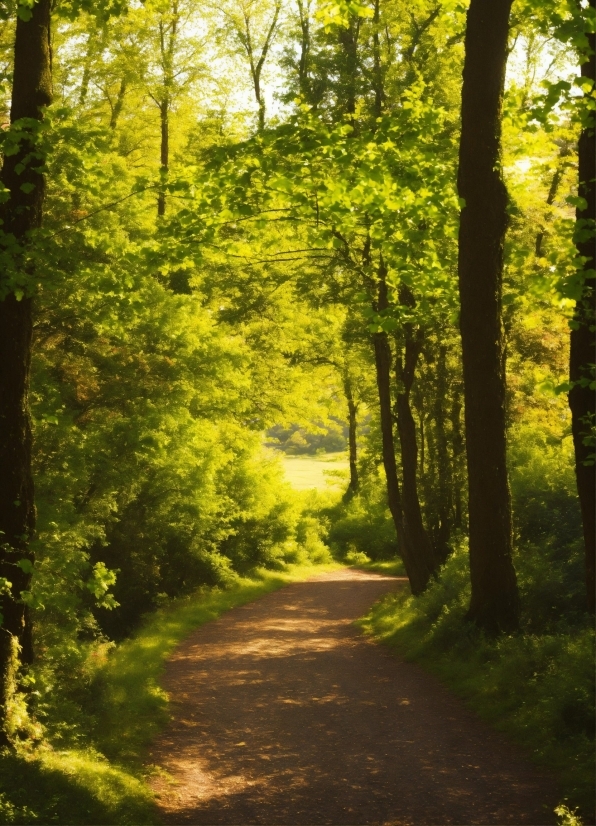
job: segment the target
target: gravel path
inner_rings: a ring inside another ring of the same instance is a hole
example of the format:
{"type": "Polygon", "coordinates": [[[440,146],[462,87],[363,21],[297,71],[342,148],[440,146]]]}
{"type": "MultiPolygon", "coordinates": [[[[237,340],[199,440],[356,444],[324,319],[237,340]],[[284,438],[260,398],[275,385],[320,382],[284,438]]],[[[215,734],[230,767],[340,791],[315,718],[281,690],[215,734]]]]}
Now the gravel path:
{"type": "Polygon", "coordinates": [[[331,824],[385,824],[389,826],[424,826],[432,824],[550,824],[556,821],[552,811],[558,800],[552,780],[534,770],[521,753],[471,713],[436,680],[414,664],[405,662],[361,635],[352,622],[365,613],[375,600],[402,585],[398,579],[344,569],[307,582],[292,584],[198,629],[179,647],[167,666],[164,685],[171,698],[173,720],[153,747],[152,762],[166,770],[153,781],[165,824],[265,824],[279,826],[331,824]]]}

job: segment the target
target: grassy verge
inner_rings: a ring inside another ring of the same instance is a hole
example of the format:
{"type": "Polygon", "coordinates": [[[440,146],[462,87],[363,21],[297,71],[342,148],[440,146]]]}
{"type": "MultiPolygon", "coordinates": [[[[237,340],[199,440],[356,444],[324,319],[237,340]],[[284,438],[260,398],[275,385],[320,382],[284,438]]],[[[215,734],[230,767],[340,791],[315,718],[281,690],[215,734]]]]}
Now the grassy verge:
{"type": "Polygon", "coordinates": [[[258,570],[225,589],[204,589],[191,597],[175,601],[149,617],[137,634],[114,649],[97,665],[84,707],[89,721],[88,731],[79,733],[80,748],[58,751],[43,743],[33,752],[22,750],[0,754],[0,824],[65,824],[72,826],[150,825],[159,823],[151,792],[146,783],[147,772],[144,762],[148,745],[168,719],[167,697],[158,684],[167,657],[193,629],[214,619],[233,607],[247,603],[286,585],[341,566],[334,563],[325,565],[290,565],[283,571],[258,570]]]}
{"type": "MultiPolygon", "coordinates": [[[[415,600],[405,592],[391,595],[375,605],[361,623],[364,630],[398,650],[405,657],[419,662],[459,695],[479,714],[526,748],[538,763],[554,771],[560,779],[562,801],[572,812],[578,807],[580,816],[593,823],[594,805],[593,673],[594,633],[589,626],[569,628],[563,625],[546,633],[522,633],[489,641],[462,620],[470,594],[465,585],[465,555],[463,560],[453,559],[444,571],[440,580],[415,600]]],[[[561,810],[562,822],[572,824],[572,820],[561,810]]]]}
{"type": "Polygon", "coordinates": [[[380,561],[370,561],[362,563],[358,563],[354,566],[360,569],[390,576],[406,577],[405,567],[402,560],[398,558],[395,559],[380,561]]]}
{"type": "Polygon", "coordinates": [[[112,760],[136,770],[140,766],[147,746],[167,720],[167,697],[158,684],[166,659],[176,646],[194,629],[218,617],[231,608],[251,602],[264,595],[292,582],[303,580],[315,574],[342,567],[334,563],[325,565],[291,565],[283,572],[259,570],[249,577],[238,580],[228,589],[206,589],[197,596],[182,599],[152,615],[139,633],[119,646],[100,670],[95,682],[96,702],[95,717],[97,721],[95,740],[100,751],[112,760]]]}

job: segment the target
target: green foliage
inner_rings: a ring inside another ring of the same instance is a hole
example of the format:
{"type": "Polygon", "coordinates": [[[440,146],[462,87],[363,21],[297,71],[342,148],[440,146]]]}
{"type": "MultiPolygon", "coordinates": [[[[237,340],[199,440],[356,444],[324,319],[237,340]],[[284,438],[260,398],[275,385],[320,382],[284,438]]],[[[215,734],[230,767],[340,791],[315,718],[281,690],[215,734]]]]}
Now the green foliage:
{"type": "Polygon", "coordinates": [[[312,433],[298,425],[287,427],[278,425],[268,430],[266,436],[266,445],[281,450],[288,455],[311,455],[327,452],[331,453],[345,451],[347,447],[347,426],[340,420],[335,419],[326,424],[311,425],[312,433]]]}
{"type": "Polygon", "coordinates": [[[331,524],[328,537],[329,544],[338,557],[350,561],[349,554],[355,552],[364,553],[370,560],[377,561],[391,559],[397,555],[397,546],[394,526],[386,504],[383,488],[380,479],[375,488],[371,486],[360,495],[336,506],[330,514],[331,524]]]}
{"type": "MultiPolygon", "coordinates": [[[[24,595],[34,621],[37,661],[22,673],[11,711],[11,734],[38,748],[0,759],[2,822],[151,823],[155,815],[138,771],[145,747],[167,714],[159,677],[165,655],[195,626],[306,571],[287,572],[287,565],[328,564],[335,557],[382,572],[403,574],[380,470],[380,432],[371,333],[387,332],[396,374],[408,324],[423,342],[411,398],[418,443],[418,494],[434,549],[453,554],[437,580],[418,600],[401,597],[374,610],[368,626],[440,672],[449,683],[563,774],[570,805],[587,805],[590,636],[585,626],[581,534],[566,407],[568,318],[581,286],[574,241],[591,226],[575,224],[577,135],[593,116],[593,89],[578,76],[575,55],[584,60],[595,17],[588,3],[516,0],[503,126],[505,178],[511,198],[503,304],[508,346],[508,412],[518,580],[523,602],[523,634],[489,643],[462,621],[470,598],[466,555],[465,460],[456,278],[458,118],[465,8],[458,0],[379,3],[325,0],[271,14],[275,4],[227,2],[217,9],[190,0],[135,3],[59,0],[53,46],[56,101],[42,124],[22,120],[2,132],[1,150],[8,157],[29,137],[47,167],[44,227],[27,240],[27,253],[4,237],[2,279],[20,297],[37,292],[31,396],[38,519],[32,589],[24,595]],[[348,400],[357,417],[359,494],[297,495],[261,445],[264,430],[289,454],[345,449],[348,400]],[[276,46],[263,55],[262,89],[276,85],[277,111],[254,131],[255,65],[249,66],[248,30],[258,52],[271,24],[276,46]],[[380,262],[387,266],[388,308],[378,312],[380,262]],[[157,192],[165,198],[165,216],[156,216],[157,192]],[[164,161],[163,124],[169,129],[167,170],[164,161]]],[[[14,23],[33,3],[0,2],[0,30],[2,117],[8,123],[14,23]]],[[[563,805],[558,815],[572,825],[575,814],[563,805]]],[[[401,384],[392,376],[394,400],[401,384]]]]}
{"type": "Polygon", "coordinates": [[[60,684],[39,710],[49,738],[57,746],[55,751],[42,742],[38,748],[4,753],[0,757],[0,823],[13,824],[57,823],[80,824],[155,824],[159,822],[151,792],[145,783],[147,769],[144,763],[147,746],[168,719],[167,697],[158,684],[165,660],[173,650],[191,631],[237,605],[241,605],[287,584],[336,567],[332,562],[314,569],[308,557],[321,556],[321,548],[312,541],[316,528],[312,519],[302,530],[304,564],[288,566],[274,573],[266,570],[254,570],[250,576],[238,578],[227,588],[203,588],[154,612],[135,636],[118,646],[96,646],[88,650],[88,660],[68,677],[70,685],[60,684]]]}
{"type": "Polygon", "coordinates": [[[128,824],[142,826],[159,823],[151,792],[143,782],[125,771],[109,765],[105,757],[92,749],[84,751],[43,752],[35,756],[5,752],[0,757],[0,784],[5,791],[0,793],[0,824],[37,824],[66,823],[81,826],[128,824]]]}
{"type": "Polygon", "coordinates": [[[439,579],[417,600],[404,593],[390,598],[374,608],[362,624],[366,630],[394,646],[407,657],[418,660],[437,674],[483,716],[523,744],[538,761],[556,771],[561,778],[563,793],[572,806],[579,806],[587,817],[593,811],[594,693],[593,659],[594,655],[594,634],[584,613],[570,622],[569,615],[558,612],[559,623],[536,628],[536,604],[542,602],[542,614],[549,615],[551,607],[540,578],[536,581],[530,578],[538,569],[549,569],[556,556],[548,547],[523,546],[516,560],[525,607],[533,612],[523,633],[493,641],[486,639],[464,621],[469,595],[466,548],[462,544],[442,569],[439,579]],[[522,557],[534,557],[522,565],[522,557]]]}

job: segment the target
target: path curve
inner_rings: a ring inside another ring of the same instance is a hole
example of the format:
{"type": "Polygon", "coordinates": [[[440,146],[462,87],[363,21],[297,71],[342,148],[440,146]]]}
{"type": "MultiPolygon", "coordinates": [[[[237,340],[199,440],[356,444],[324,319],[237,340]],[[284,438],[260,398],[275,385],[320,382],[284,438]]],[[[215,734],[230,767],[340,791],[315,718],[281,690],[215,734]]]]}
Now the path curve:
{"type": "Polygon", "coordinates": [[[380,597],[402,585],[399,579],[346,569],[294,584],[230,612],[197,630],[181,645],[168,663],[163,683],[170,695],[173,719],[153,747],[151,761],[166,770],[152,781],[165,824],[266,824],[272,826],[367,824],[410,826],[489,824],[552,824],[557,796],[551,779],[536,772],[519,751],[476,717],[418,665],[405,662],[361,635],[353,623],[380,597]]]}

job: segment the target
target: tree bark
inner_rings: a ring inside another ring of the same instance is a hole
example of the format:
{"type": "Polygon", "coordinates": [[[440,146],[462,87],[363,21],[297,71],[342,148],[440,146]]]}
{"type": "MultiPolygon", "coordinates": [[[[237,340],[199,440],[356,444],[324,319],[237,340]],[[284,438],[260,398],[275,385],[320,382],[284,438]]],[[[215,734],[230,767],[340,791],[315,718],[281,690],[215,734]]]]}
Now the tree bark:
{"type": "Polygon", "coordinates": [[[440,343],[437,361],[436,376],[436,396],[434,402],[434,416],[436,427],[437,459],[438,517],[438,529],[434,539],[434,549],[435,557],[441,565],[445,562],[449,554],[449,542],[451,533],[452,509],[452,481],[453,477],[449,459],[448,440],[446,425],[447,376],[447,348],[440,343]]]}
{"type": "Polygon", "coordinates": [[[358,55],[358,43],[360,27],[360,18],[350,18],[349,27],[339,27],[338,35],[343,63],[340,68],[340,81],[343,87],[341,99],[345,102],[345,110],[349,118],[350,124],[355,128],[355,120],[357,93],[358,55]]]}
{"type": "MultiPolygon", "coordinates": [[[[6,712],[12,691],[19,653],[24,663],[32,660],[31,626],[20,595],[30,587],[32,555],[29,545],[35,526],[34,492],[31,465],[31,429],[28,401],[32,328],[32,298],[25,288],[17,293],[4,274],[0,312],[0,575],[12,584],[1,600],[2,625],[0,631],[0,741],[6,742],[6,712]]],[[[10,247],[16,270],[26,283],[31,274],[23,262],[23,251],[31,231],[41,226],[45,184],[34,125],[23,124],[18,151],[4,158],[1,175],[2,184],[10,191],[10,198],[0,211],[2,223],[2,245],[10,247]],[[16,251],[10,244],[11,235],[19,245],[16,251]]],[[[24,118],[38,123],[43,117],[43,108],[51,102],[50,10],[52,0],[40,0],[32,7],[30,20],[17,19],[14,53],[14,70],[11,111],[11,126],[24,118]]]]}
{"type": "Polygon", "coordinates": [[[359,489],[359,479],[357,465],[357,405],[354,399],[350,377],[346,374],[344,378],[344,390],[348,406],[349,422],[348,442],[349,446],[349,459],[350,481],[345,495],[344,496],[344,501],[348,500],[358,493],[359,489]]]}
{"type": "MultiPolygon", "coordinates": [[[[393,435],[393,418],[391,394],[391,350],[386,332],[378,332],[373,335],[376,373],[380,410],[383,462],[386,478],[388,504],[395,526],[400,550],[413,595],[418,595],[424,591],[432,574],[433,568],[424,554],[424,549],[417,546],[412,540],[408,525],[405,520],[398,476],[393,435]]],[[[387,292],[384,269],[381,264],[376,311],[381,312],[388,307],[387,292]]]]}
{"type": "MultiPolygon", "coordinates": [[[[415,332],[412,324],[406,324],[404,330],[405,336],[404,359],[398,351],[396,358],[396,374],[397,396],[396,400],[397,424],[401,450],[402,484],[404,518],[410,540],[416,551],[425,561],[427,568],[432,572],[435,568],[431,544],[423,522],[417,484],[418,452],[415,423],[412,413],[410,401],[411,390],[414,381],[416,365],[421,352],[423,339],[421,331],[415,332]]],[[[411,292],[402,286],[400,290],[400,301],[410,306],[415,305],[411,292]]]]}
{"type": "Polygon", "coordinates": [[[298,0],[299,19],[301,32],[300,53],[298,68],[300,96],[306,101],[310,101],[310,50],[311,46],[310,29],[310,2],[302,0],[298,0]]]}
{"type": "MultiPolygon", "coordinates": [[[[586,259],[580,274],[582,282],[582,296],[576,303],[570,337],[570,380],[569,405],[571,410],[577,486],[581,509],[585,544],[585,567],[588,611],[595,613],[595,588],[596,522],[595,518],[596,490],[593,459],[589,456],[594,453],[595,395],[589,384],[594,379],[593,366],[596,362],[596,353],[594,331],[594,278],[595,274],[594,233],[594,221],[596,217],[595,186],[594,179],[596,175],[596,149],[593,116],[592,125],[583,129],[580,137],[578,150],[579,172],[579,194],[585,201],[585,210],[578,206],[576,212],[576,244],[579,255],[586,259]]],[[[581,68],[582,77],[595,80],[594,54],[595,48],[595,37],[593,33],[588,36],[591,54],[581,68]]],[[[590,3],[594,9],[594,0],[590,3]]]]}
{"type": "Polygon", "coordinates": [[[282,5],[281,0],[276,0],[273,16],[262,47],[260,56],[255,60],[255,56],[250,24],[250,17],[245,11],[244,16],[245,29],[243,33],[239,33],[241,41],[246,51],[249,61],[255,97],[258,108],[258,131],[263,131],[265,127],[266,104],[261,88],[262,71],[266,60],[275,34],[282,5]]]}
{"type": "Polygon", "coordinates": [[[111,116],[109,125],[111,130],[115,130],[117,126],[123,107],[128,84],[126,77],[121,80],[115,103],[112,108],[111,116]]]}
{"type": "Polygon", "coordinates": [[[465,449],[463,437],[461,429],[461,412],[462,408],[461,399],[461,389],[456,385],[453,390],[453,398],[450,415],[452,434],[451,442],[452,446],[453,488],[454,527],[459,530],[463,527],[463,497],[462,490],[464,473],[463,464],[463,456],[465,449]]]}
{"type": "Polygon", "coordinates": [[[167,96],[160,102],[160,125],[161,129],[160,158],[161,188],[158,195],[158,207],[157,212],[159,218],[165,216],[166,208],[166,198],[165,185],[169,168],[169,116],[170,100],[167,96]]]}
{"type": "Polygon", "coordinates": [[[180,19],[179,5],[178,0],[173,0],[169,15],[170,19],[166,26],[163,16],[159,23],[159,36],[163,83],[162,93],[156,101],[159,107],[160,115],[160,166],[161,186],[158,196],[157,213],[159,219],[165,215],[166,207],[166,186],[169,169],[169,120],[175,75],[174,74],[174,64],[178,35],[178,27],[180,19]]]}
{"type": "Polygon", "coordinates": [[[458,268],[461,311],[460,326],[462,341],[466,440],[469,487],[470,565],[472,593],[468,617],[490,634],[517,629],[519,620],[519,599],[515,572],[511,558],[512,544],[511,507],[506,465],[505,372],[501,311],[503,248],[507,222],[507,193],[500,172],[501,138],[501,115],[511,0],[471,0],[467,16],[462,98],[462,127],[459,159],[458,190],[465,203],[461,212],[458,268]]]}

